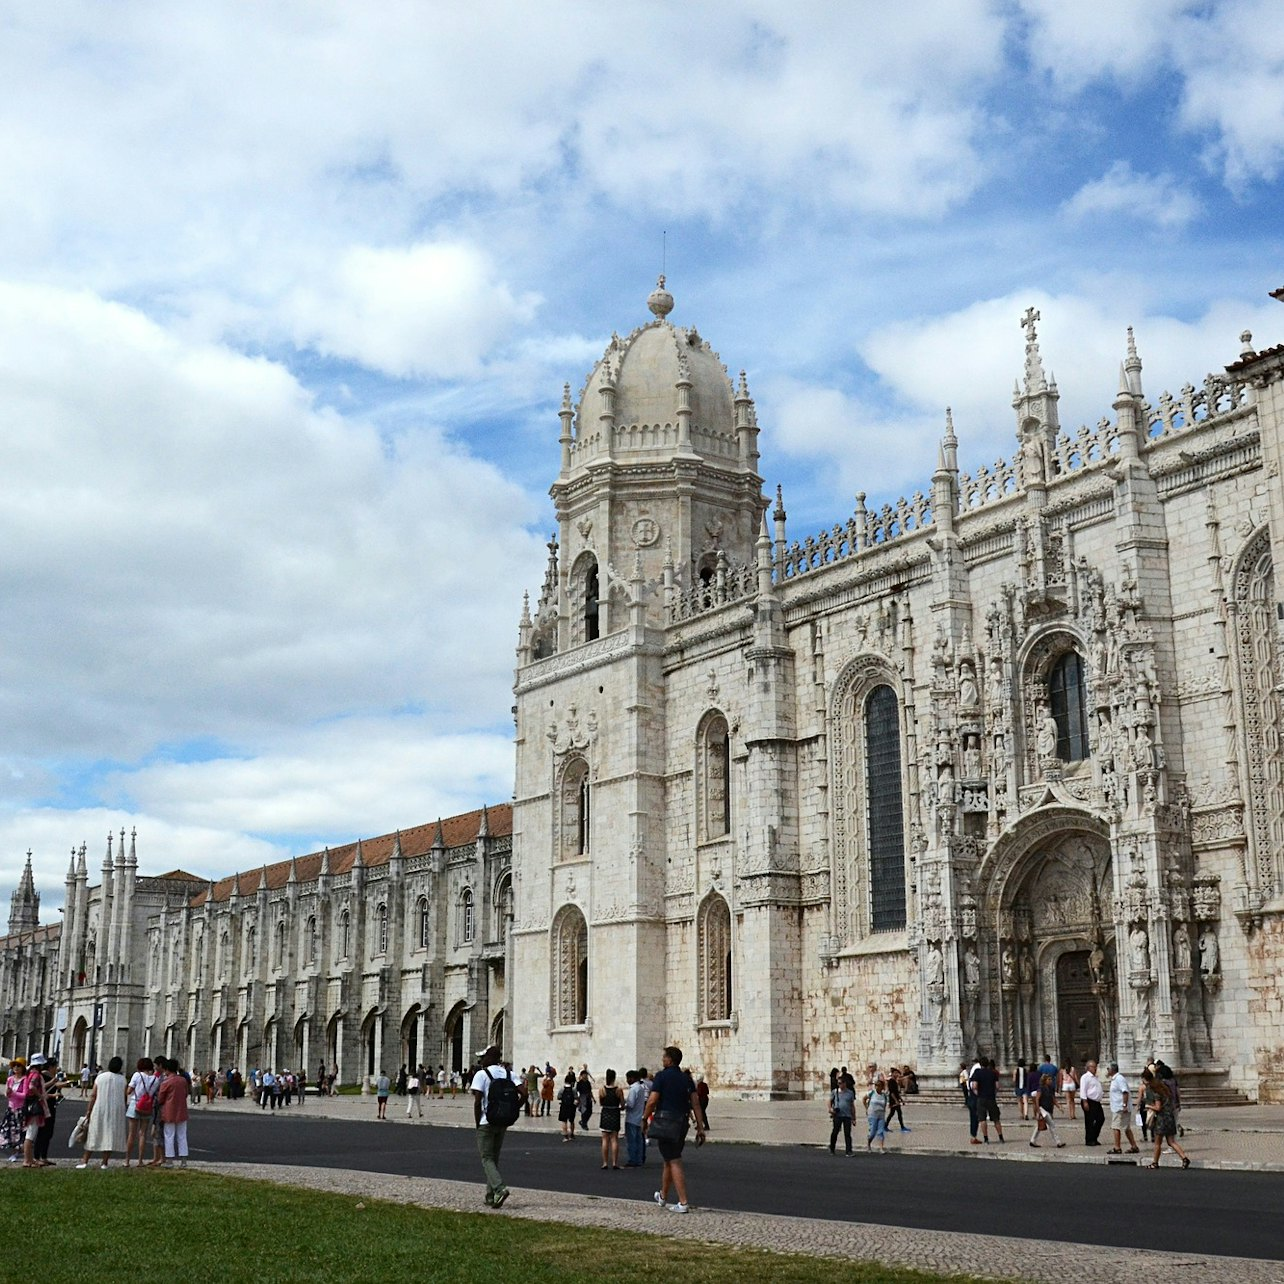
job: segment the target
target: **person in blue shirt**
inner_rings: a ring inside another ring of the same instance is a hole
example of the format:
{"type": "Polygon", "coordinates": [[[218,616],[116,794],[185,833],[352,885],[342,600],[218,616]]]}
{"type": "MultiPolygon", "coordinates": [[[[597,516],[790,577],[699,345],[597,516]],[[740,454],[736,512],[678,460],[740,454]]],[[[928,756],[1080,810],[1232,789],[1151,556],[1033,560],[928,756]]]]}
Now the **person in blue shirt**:
{"type": "Polygon", "coordinates": [[[674,1045],[663,1049],[663,1069],[655,1076],[645,1108],[644,1133],[649,1136],[653,1135],[664,1163],[660,1189],[654,1193],[654,1201],[674,1213],[685,1214],[689,1209],[682,1155],[690,1117],[695,1119],[698,1146],[705,1141],[706,1126],[696,1086],[690,1074],[681,1069],[682,1051],[674,1045]],[[677,1202],[668,1203],[668,1195],[672,1188],[677,1202]]]}

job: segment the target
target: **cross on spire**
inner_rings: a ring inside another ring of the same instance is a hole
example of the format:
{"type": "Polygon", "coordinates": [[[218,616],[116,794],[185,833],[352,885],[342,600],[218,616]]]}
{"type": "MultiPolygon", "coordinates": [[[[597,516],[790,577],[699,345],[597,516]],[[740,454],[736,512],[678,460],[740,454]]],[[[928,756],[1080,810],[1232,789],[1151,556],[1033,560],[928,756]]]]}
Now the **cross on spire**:
{"type": "Polygon", "coordinates": [[[1037,343],[1037,336],[1035,325],[1041,318],[1041,313],[1032,306],[1027,308],[1021,319],[1020,323],[1026,332],[1026,341],[1030,344],[1037,343]]]}

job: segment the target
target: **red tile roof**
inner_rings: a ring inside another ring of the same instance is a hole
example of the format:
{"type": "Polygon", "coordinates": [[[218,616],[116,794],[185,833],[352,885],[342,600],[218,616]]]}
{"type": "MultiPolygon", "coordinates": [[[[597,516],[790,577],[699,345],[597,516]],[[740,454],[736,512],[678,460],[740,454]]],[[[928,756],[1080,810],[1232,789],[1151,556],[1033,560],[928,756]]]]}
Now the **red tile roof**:
{"type": "Polygon", "coordinates": [[[58,938],[61,934],[63,924],[59,922],[40,926],[10,935],[0,936],[0,948],[17,945],[38,943],[58,938]]]}
{"type": "MultiPolygon", "coordinates": [[[[440,824],[443,845],[448,850],[466,845],[477,837],[483,810],[478,810],[372,838],[359,840],[363,864],[368,867],[387,864],[399,835],[403,858],[424,855],[434,848],[440,824]]],[[[216,903],[230,899],[235,886],[238,895],[250,895],[258,891],[266,874],[268,890],[277,890],[287,885],[293,864],[299,883],[314,882],[320,874],[323,852],[309,854],[224,878],[213,883],[213,899],[216,903]]],[[[512,834],[512,804],[504,803],[486,807],[489,834],[494,838],[512,834]]],[[[358,843],[328,849],[330,875],[343,874],[353,869],[358,843]]],[[[209,889],[192,898],[192,906],[204,905],[209,889]]]]}

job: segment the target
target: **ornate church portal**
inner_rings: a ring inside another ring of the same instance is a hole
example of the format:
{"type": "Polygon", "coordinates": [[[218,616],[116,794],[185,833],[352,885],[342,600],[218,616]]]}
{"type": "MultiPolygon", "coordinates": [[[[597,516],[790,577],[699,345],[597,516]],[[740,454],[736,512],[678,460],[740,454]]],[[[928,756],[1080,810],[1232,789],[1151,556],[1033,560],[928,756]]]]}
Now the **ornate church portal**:
{"type": "Polygon", "coordinates": [[[1077,1065],[1113,1046],[1117,1017],[1114,978],[1114,926],[1102,909],[1113,904],[1112,865],[1108,843],[1085,829],[1036,844],[997,876],[993,889],[993,927],[998,958],[996,994],[998,1019],[992,1023],[993,1043],[1009,1066],[1021,1056],[1034,1057],[1059,1049],[1062,1057],[1072,1056],[1077,1065]]]}

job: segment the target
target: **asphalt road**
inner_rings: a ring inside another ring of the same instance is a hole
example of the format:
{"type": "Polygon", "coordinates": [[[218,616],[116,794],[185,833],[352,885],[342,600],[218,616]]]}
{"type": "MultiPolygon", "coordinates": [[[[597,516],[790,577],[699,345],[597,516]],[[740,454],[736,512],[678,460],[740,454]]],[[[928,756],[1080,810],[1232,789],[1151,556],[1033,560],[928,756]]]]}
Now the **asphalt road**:
{"type": "MultiPolygon", "coordinates": [[[[832,1157],[823,1148],[716,1144],[697,1150],[689,1140],[686,1153],[690,1200],[698,1207],[888,1225],[889,1238],[916,1228],[1094,1244],[1284,1260],[1284,1174],[1120,1167],[893,1154],[832,1157]]],[[[467,1129],[310,1119],[297,1109],[264,1114],[194,1115],[189,1130],[194,1160],[316,1166],[477,1182],[480,1200],[482,1177],[473,1133],[467,1129]]],[[[658,1184],[660,1164],[653,1148],[646,1170],[601,1171],[597,1133],[563,1144],[551,1127],[521,1122],[509,1132],[500,1166],[509,1185],[649,1201],[658,1184]]]]}

